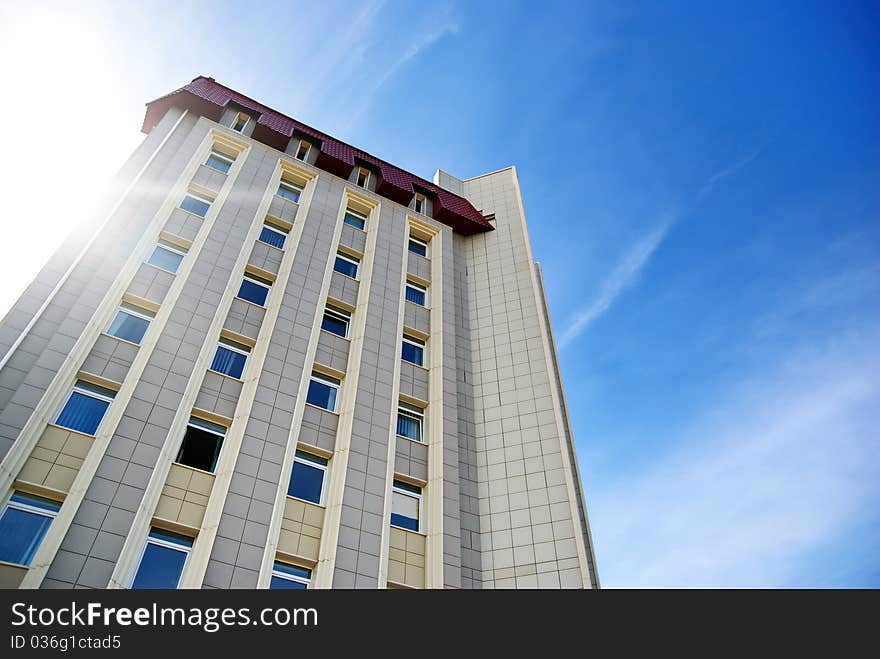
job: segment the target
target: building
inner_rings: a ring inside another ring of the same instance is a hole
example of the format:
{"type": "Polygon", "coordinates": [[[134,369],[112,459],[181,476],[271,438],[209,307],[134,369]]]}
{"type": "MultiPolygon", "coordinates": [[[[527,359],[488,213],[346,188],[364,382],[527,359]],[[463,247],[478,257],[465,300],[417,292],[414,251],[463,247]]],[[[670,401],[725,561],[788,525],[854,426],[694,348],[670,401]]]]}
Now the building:
{"type": "Polygon", "coordinates": [[[0,502],[0,581],[4,587],[407,588],[599,587],[587,517],[539,266],[532,258],[516,171],[512,167],[463,181],[441,171],[429,182],[274,111],[208,78],[203,77],[148,104],[143,129],[147,136],[118,175],[119,195],[93,225],[64,243],[0,325],[0,502]]]}

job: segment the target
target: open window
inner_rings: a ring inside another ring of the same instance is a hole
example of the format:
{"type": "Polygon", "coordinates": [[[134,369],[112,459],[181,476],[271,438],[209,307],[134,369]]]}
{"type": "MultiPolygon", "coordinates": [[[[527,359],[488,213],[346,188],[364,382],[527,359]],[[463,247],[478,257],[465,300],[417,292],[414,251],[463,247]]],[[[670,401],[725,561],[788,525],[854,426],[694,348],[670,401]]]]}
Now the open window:
{"type": "Polygon", "coordinates": [[[186,427],[183,440],[176,459],[176,463],[213,473],[224,441],[227,427],[196,417],[191,417],[186,427]]]}
{"type": "Polygon", "coordinates": [[[396,479],[393,481],[392,500],[391,525],[419,533],[422,529],[422,488],[404,481],[396,479]]]}

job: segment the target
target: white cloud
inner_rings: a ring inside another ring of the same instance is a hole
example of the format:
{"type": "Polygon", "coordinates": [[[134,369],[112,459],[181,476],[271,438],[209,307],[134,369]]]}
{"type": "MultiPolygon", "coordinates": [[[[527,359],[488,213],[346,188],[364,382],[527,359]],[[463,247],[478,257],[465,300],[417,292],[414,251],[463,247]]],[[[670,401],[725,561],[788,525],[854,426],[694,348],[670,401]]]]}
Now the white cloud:
{"type": "Polygon", "coordinates": [[[634,245],[602,283],[599,293],[591,304],[576,314],[561,334],[560,346],[565,347],[585,330],[589,325],[606,311],[623,291],[638,281],[640,273],[664,239],[673,223],[673,219],[667,218],[634,245]]]}
{"type": "MultiPolygon", "coordinates": [[[[781,364],[732,392],[688,430],[662,433],[663,442],[676,448],[635,473],[625,473],[593,493],[591,514],[601,576],[605,586],[740,586],[829,585],[830,573],[813,554],[832,542],[851,547],[864,540],[855,536],[858,527],[880,516],[880,458],[876,414],[880,400],[880,331],[847,340],[836,337],[825,348],[803,348],[781,364]]],[[[837,579],[878,567],[874,566],[836,565],[837,579]]]]}
{"type": "Polygon", "coordinates": [[[695,207],[723,181],[752,162],[761,154],[763,146],[745,157],[713,174],[694,196],[691,202],[681,209],[669,212],[664,215],[659,224],[632,246],[623,258],[603,281],[598,294],[592,303],[576,314],[561,334],[560,347],[564,347],[579,336],[588,326],[608,310],[621,293],[638,282],[641,272],[665,238],[674,224],[690,210],[695,207]]]}

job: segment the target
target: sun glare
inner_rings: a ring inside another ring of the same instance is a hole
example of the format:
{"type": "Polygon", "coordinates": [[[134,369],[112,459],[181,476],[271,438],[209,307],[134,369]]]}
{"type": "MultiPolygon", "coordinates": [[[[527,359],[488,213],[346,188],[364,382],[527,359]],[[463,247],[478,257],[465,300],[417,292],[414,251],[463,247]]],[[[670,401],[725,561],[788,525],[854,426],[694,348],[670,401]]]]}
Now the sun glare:
{"type": "Polygon", "coordinates": [[[104,45],[107,37],[99,24],[70,15],[62,17],[55,11],[49,13],[29,13],[0,29],[0,55],[4,64],[2,91],[7,125],[13,127],[4,137],[4,156],[0,161],[0,179],[3,189],[0,211],[3,233],[0,249],[0,316],[4,315],[64,239],[95,209],[107,190],[108,182],[139,139],[136,125],[127,125],[132,109],[120,112],[119,77],[104,45]]]}

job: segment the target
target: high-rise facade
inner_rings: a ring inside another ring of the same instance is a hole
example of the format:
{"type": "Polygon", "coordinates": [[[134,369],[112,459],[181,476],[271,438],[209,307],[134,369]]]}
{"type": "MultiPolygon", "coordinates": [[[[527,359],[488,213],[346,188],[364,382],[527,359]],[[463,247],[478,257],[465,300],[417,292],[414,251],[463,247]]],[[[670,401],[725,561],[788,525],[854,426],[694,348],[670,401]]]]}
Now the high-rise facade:
{"type": "Polygon", "coordinates": [[[202,76],[147,106],[144,141],[124,166],[106,211],[61,247],[0,324],[0,586],[30,588],[304,588],[596,588],[598,583],[589,527],[540,270],[532,256],[516,172],[512,167],[463,181],[439,170],[432,181],[421,179],[202,76]]]}

